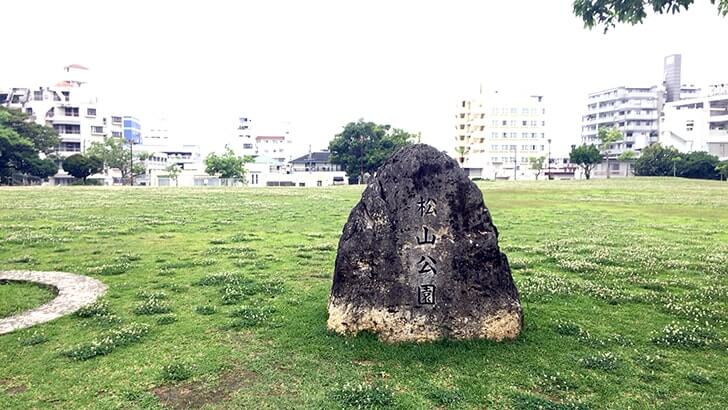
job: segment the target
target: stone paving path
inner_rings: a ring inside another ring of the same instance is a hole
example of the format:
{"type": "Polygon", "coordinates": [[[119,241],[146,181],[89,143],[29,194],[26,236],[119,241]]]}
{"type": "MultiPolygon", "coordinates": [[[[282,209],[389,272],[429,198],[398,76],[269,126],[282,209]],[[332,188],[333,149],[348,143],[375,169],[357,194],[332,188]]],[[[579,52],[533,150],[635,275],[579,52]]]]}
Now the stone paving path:
{"type": "Polygon", "coordinates": [[[39,307],[8,318],[0,319],[0,335],[49,321],[74,312],[82,307],[93,303],[98,298],[106,292],[107,286],[95,279],[85,276],[61,272],[17,271],[0,271],[0,280],[33,282],[50,286],[56,289],[58,294],[53,300],[39,307]]]}

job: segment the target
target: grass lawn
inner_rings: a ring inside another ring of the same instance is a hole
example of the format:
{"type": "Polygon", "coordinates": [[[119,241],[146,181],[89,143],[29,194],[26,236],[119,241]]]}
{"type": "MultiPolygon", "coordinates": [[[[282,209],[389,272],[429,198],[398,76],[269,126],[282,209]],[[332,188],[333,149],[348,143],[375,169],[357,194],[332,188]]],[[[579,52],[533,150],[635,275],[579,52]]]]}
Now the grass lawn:
{"type": "MultiPolygon", "coordinates": [[[[102,302],[77,314],[0,337],[0,408],[152,408],[164,405],[175,407],[290,408],[385,407],[408,408],[709,408],[728,409],[728,183],[667,179],[634,179],[603,181],[501,182],[480,184],[500,234],[501,246],[508,255],[524,306],[525,328],[517,342],[445,342],[421,345],[383,345],[371,334],[348,339],[326,332],[327,302],[338,238],[349,212],[361,195],[360,187],[293,189],[118,189],[92,188],[0,189],[0,269],[56,270],[91,275],[110,287],[102,302]]],[[[9,294],[1,288],[2,306],[26,301],[5,302],[4,298],[25,295],[28,289],[9,294]]]]}
{"type": "MultiPolygon", "coordinates": [[[[56,296],[52,289],[44,286],[30,283],[7,281],[0,280],[0,319],[37,307],[53,299],[56,296]]],[[[13,262],[18,262],[18,259],[13,262]]]]}

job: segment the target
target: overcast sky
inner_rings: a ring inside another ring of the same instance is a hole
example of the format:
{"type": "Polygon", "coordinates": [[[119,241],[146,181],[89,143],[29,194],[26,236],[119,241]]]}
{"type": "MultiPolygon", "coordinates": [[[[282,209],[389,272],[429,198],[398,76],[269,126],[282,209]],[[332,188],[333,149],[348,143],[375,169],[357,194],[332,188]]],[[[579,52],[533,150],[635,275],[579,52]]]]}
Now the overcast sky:
{"type": "Polygon", "coordinates": [[[291,121],[300,146],[323,147],[347,122],[362,118],[422,133],[424,141],[448,150],[453,140],[454,108],[459,97],[477,92],[479,84],[506,91],[510,89],[545,95],[550,116],[548,131],[557,148],[579,141],[580,121],[587,93],[618,85],[651,85],[661,83],[663,56],[674,53],[683,53],[683,82],[700,85],[728,81],[728,53],[724,45],[728,32],[728,19],[720,17],[708,0],[698,0],[691,10],[674,16],[649,15],[645,25],[619,27],[605,35],[600,30],[588,31],[572,12],[572,0],[384,1],[328,1],[302,0],[280,1],[43,1],[23,0],[3,3],[3,55],[0,67],[0,87],[45,85],[59,80],[61,67],[74,62],[90,67],[104,102],[144,120],[165,116],[176,138],[220,145],[233,136],[238,115],[291,121]]]}

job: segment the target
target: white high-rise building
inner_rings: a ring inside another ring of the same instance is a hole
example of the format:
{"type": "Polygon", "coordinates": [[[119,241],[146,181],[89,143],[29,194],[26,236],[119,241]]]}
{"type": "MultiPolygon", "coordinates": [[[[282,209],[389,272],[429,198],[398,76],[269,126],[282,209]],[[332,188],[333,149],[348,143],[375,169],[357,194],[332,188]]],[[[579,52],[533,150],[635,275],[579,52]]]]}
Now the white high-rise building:
{"type": "Polygon", "coordinates": [[[672,146],[682,152],[704,151],[717,156],[722,160],[728,159],[728,93],[711,92],[706,96],[667,103],[664,107],[660,127],[660,142],[666,146],[672,146]]]}
{"type": "Polygon", "coordinates": [[[53,86],[30,88],[12,88],[6,91],[0,90],[0,104],[6,107],[19,109],[29,115],[31,120],[39,124],[52,127],[59,133],[60,142],[55,152],[58,157],[59,172],[50,181],[54,184],[66,184],[73,180],[61,167],[62,159],[71,155],[85,152],[93,142],[102,142],[105,137],[123,137],[123,116],[105,111],[100,107],[98,99],[87,84],[88,68],[75,64],[64,67],[64,79],[53,86]]]}
{"type": "Polygon", "coordinates": [[[146,145],[159,146],[164,146],[170,143],[169,134],[169,128],[166,119],[162,118],[150,121],[144,120],[142,143],[146,145]]]}
{"type": "Polygon", "coordinates": [[[598,130],[604,128],[616,128],[623,133],[624,139],[613,144],[611,148],[611,154],[617,155],[626,150],[632,150],[638,152],[643,148],[658,141],[658,125],[660,108],[662,103],[664,92],[660,87],[629,87],[621,86],[589,94],[587,105],[587,112],[582,119],[582,143],[599,145],[598,130]]]}
{"type": "Polygon", "coordinates": [[[254,121],[247,117],[239,117],[235,140],[227,145],[239,155],[249,155],[255,157],[264,156],[283,164],[293,159],[294,150],[291,135],[291,126],[290,122],[280,121],[254,121]]]}
{"type": "MultiPolygon", "coordinates": [[[[639,154],[644,147],[660,141],[660,118],[664,104],[698,96],[702,90],[698,87],[681,83],[681,55],[675,54],[664,57],[664,80],[661,86],[637,87],[620,86],[588,94],[586,114],[582,116],[582,143],[600,145],[598,134],[600,128],[615,128],[622,132],[624,138],[610,146],[610,156],[615,158],[625,151],[631,150],[639,154]]],[[[612,171],[619,174],[618,169],[612,171]]],[[[614,167],[620,166],[615,162],[614,167]]]]}
{"type": "Polygon", "coordinates": [[[681,69],[682,59],[678,53],[664,57],[664,75],[662,84],[648,87],[634,87],[620,86],[597,92],[588,95],[586,113],[582,117],[582,143],[600,145],[599,130],[605,128],[615,128],[622,133],[624,138],[610,145],[608,152],[611,159],[609,171],[605,169],[606,164],[598,164],[591,174],[596,177],[606,176],[607,172],[613,176],[624,176],[628,174],[630,163],[615,160],[625,151],[633,151],[639,156],[642,149],[654,143],[665,143],[661,129],[661,119],[665,105],[700,96],[701,89],[695,85],[681,84],[681,69]]]}
{"type": "Polygon", "coordinates": [[[455,140],[453,155],[471,178],[500,179],[535,179],[535,173],[531,169],[530,158],[547,157],[550,143],[546,134],[546,109],[543,96],[538,95],[528,96],[508,94],[497,92],[481,93],[476,97],[462,100],[458,103],[455,119],[455,140]]]}

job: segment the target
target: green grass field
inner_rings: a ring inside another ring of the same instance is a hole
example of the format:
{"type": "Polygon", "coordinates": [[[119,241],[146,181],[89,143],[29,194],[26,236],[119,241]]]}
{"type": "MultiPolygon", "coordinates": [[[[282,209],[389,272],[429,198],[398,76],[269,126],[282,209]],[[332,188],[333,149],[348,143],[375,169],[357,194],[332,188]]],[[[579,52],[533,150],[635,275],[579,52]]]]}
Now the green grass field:
{"type": "Polygon", "coordinates": [[[508,255],[524,306],[525,328],[517,342],[445,342],[421,345],[383,345],[373,335],[345,338],[326,332],[327,303],[338,239],[349,212],[362,194],[358,186],[324,189],[0,189],[0,269],[58,270],[90,275],[107,283],[109,290],[101,303],[80,313],[0,337],[0,403],[2,408],[154,408],[159,406],[229,408],[342,408],[352,407],[437,408],[674,408],[728,409],[728,183],[632,178],[627,180],[532,183],[484,183],[480,185],[500,233],[501,246],[508,255]]]}
{"type": "MultiPolygon", "coordinates": [[[[55,297],[55,293],[49,288],[35,284],[18,282],[0,281],[0,318],[7,317],[39,306],[49,301],[55,297]]],[[[13,260],[11,257],[11,263],[23,262],[22,258],[13,260]]]]}

